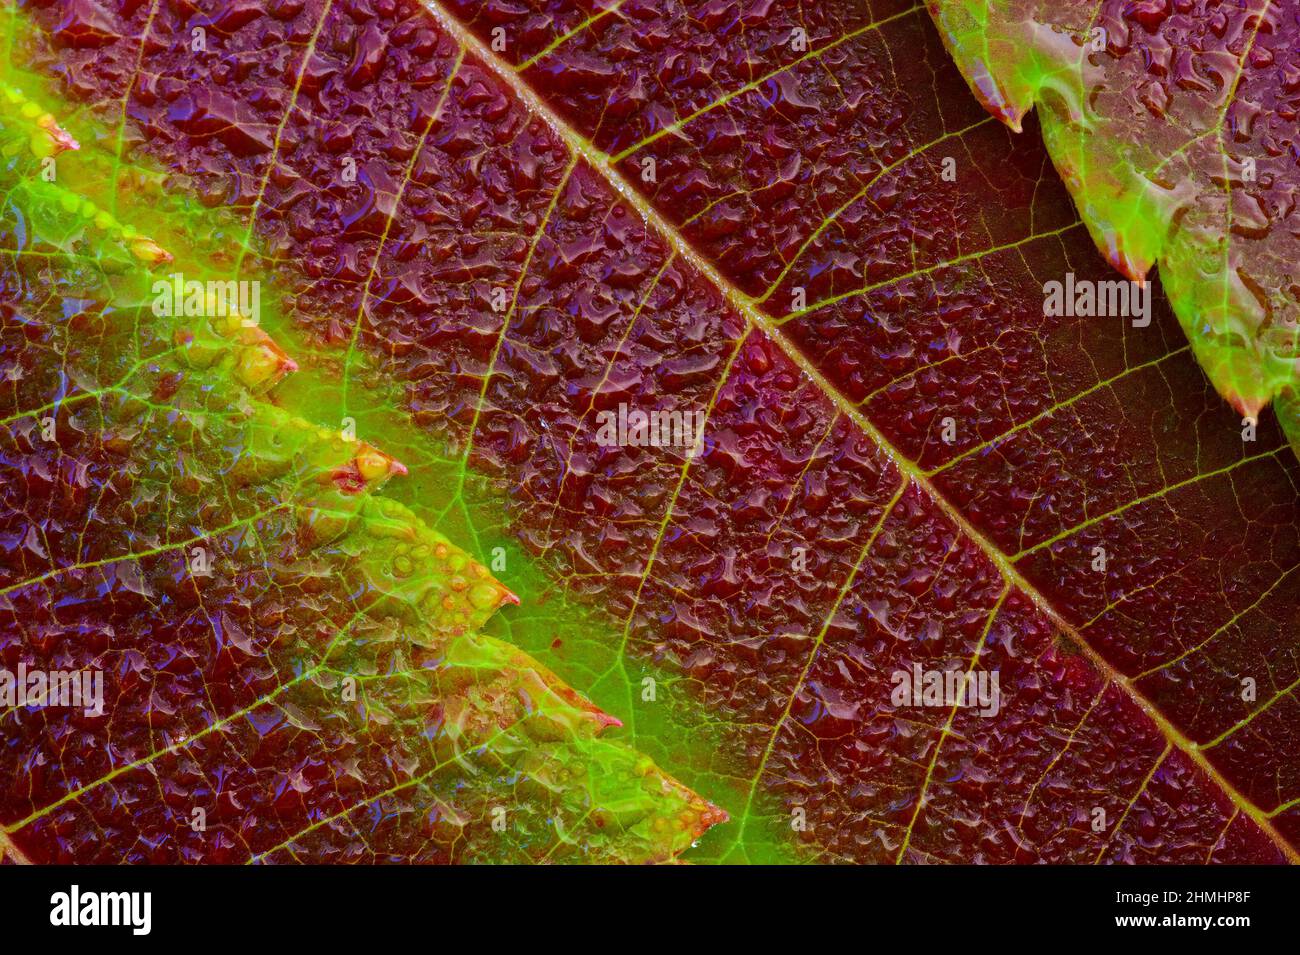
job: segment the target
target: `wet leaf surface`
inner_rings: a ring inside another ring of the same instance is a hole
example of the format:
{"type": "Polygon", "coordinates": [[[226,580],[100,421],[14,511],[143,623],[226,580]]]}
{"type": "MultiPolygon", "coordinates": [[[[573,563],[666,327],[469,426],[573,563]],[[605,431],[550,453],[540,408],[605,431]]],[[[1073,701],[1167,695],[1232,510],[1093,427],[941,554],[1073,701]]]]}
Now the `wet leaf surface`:
{"type": "Polygon", "coordinates": [[[1073,4],[1016,2],[993,5],[956,1],[931,6],[959,65],[988,109],[1017,129],[1025,112],[1037,105],[1047,147],[1102,252],[1124,273],[1140,279],[1158,260],[1162,282],[1199,361],[1218,390],[1245,416],[1255,417],[1271,400],[1296,449],[1300,447],[1296,392],[1300,294],[1293,268],[1300,251],[1295,224],[1297,111],[1300,107],[1300,17],[1293,4],[1261,2],[1232,6],[1190,2],[1073,4]]]}
{"type": "Polygon", "coordinates": [[[546,585],[498,614],[511,638],[625,725],[610,731],[731,814],[684,857],[697,860],[1274,862],[1293,857],[1297,831],[1296,710],[1299,535],[1295,460],[1269,417],[1252,440],[1205,380],[1161,294],[1147,328],[1116,319],[1044,317],[1043,284],[1068,272],[1097,282],[1111,277],[1036,136],[1004,131],[968,93],[924,9],[899,4],[399,3],[274,3],[249,20],[223,6],[98,8],[93,51],[59,38],[76,4],[32,5],[45,40],[23,52],[109,128],[97,148],[169,172],[168,193],[195,195],[224,221],[228,268],[258,270],[284,291],[284,316],[322,388],[321,421],[377,404],[396,425],[383,446],[413,471],[450,475],[420,501],[432,526],[476,516],[474,481],[483,476],[501,519],[474,537],[515,541],[546,585]],[[699,450],[600,445],[598,415],[616,409],[705,413],[699,450]],[[998,710],[896,704],[894,675],[918,668],[999,677],[998,710]],[[530,628],[528,606],[591,608],[597,626],[572,639],[554,628],[567,609],[530,628]],[[209,53],[196,57],[188,40],[205,17],[209,53]]]}

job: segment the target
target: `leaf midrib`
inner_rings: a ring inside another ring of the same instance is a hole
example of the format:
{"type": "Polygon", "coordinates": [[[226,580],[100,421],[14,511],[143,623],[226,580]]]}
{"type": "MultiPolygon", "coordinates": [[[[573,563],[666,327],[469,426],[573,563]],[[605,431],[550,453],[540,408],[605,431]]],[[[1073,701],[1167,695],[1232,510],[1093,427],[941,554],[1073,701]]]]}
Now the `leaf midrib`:
{"type": "Polygon", "coordinates": [[[871,421],[817,369],[803,352],[781,332],[780,325],[762,313],[753,299],[728,280],[710,260],[699,252],[662,213],[611,164],[609,156],[589,141],[556,112],[529,83],[436,0],[421,0],[422,5],[463,48],[470,51],[506,85],[534,115],[543,120],[575,154],[580,155],[641,215],[648,228],[656,229],[672,250],[703,274],[751,326],[773,342],[828,398],[839,413],[851,420],[902,473],[993,562],[1006,583],[1022,592],[1095,667],[1101,676],[1116,683],[1155,724],[1167,741],[1181,751],[1217,785],[1239,810],[1247,814],[1268,836],[1291,863],[1300,863],[1300,853],[1277,831],[1267,813],[1233,786],[1205,755],[1200,746],[1175,727],[1153,703],[1116,670],[1015,566],[1008,557],[979,530],[935,487],[926,471],[889,441],[871,421]]]}

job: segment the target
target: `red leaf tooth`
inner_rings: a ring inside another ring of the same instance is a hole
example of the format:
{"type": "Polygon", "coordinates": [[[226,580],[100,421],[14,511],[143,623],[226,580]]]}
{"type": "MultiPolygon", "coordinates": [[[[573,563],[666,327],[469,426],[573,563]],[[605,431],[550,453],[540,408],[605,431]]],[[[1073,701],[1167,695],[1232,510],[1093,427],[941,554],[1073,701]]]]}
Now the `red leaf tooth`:
{"type": "Polygon", "coordinates": [[[47,113],[38,118],[36,125],[43,131],[47,141],[47,147],[41,151],[46,155],[56,156],[66,151],[80,150],[80,144],[72,136],[59,126],[52,114],[47,113]]]}

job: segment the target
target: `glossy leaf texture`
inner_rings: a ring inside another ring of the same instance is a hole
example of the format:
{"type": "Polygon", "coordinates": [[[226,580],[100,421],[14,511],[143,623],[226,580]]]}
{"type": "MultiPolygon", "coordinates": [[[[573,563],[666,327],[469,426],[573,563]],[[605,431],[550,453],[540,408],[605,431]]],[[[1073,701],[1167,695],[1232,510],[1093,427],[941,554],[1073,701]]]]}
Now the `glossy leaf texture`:
{"type": "Polygon", "coordinates": [[[1024,114],[1036,105],[1047,149],[1075,198],[1100,249],[1126,274],[1140,279],[1159,261],[1162,284],[1208,377],[1243,415],[1254,417],[1272,400],[1295,448],[1300,449],[1300,286],[1294,278],[1300,247],[1296,200],[1300,187],[1296,130],[1300,107],[1300,7],[1292,2],[1223,3],[1170,0],[1152,3],[973,2],[937,0],[930,6],[958,63],[987,108],[1017,129],[1024,114]]]}
{"type": "Polygon", "coordinates": [[[1111,277],[1037,139],[1004,131],[969,94],[923,7],[896,3],[832,2],[315,2],[103,5],[70,0],[30,5],[44,38],[24,53],[111,127],[104,147],[171,173],[170,186],[230,215],[235,246],[284,290],[285,315],[324,377],[337,377],[337,415],[374,406],[412,476],[447,463],[461,480],[424,501],[451,522],[466,513],[478,539],[519,541],[559,622],[589,611],[596,624],[577,638],[528,624],[526,591],[523,606],[499,612],[516,643],[625,724],[611,731],[731,814],[683,858],[884,862],[1280,862],[1295,857],[1300,786],[1296,763],[1300,538],[1296,462],[1270,418],[1250,441],[1202,375],[1163,296],[1149,325],[1042,315],[1044,281],[1111,277]],[[892,674],[915,667],[1000,675],[999,712],[894,705],[892,674]],[[598,414],[619,408],[705,412],[699,451],[598,444],[598,414]],[[470,476],[483,475],[500,524],[485,526],[470,476]],[[195,26],[206,27],[208,57],[190,49],[195,26]]]}
{"type": "MultiPolygon", "coordinates": [[[[600,735],[618,720],[602,713],[520,649],[479,631],[499,606],[519,601],[479,562],[378,488],[407,468],[356,436],[303,418],[275,403],[278,384],[299,367],[247,313],[184,313],[152,296],[160,268],[195,268],[74,189],[76,158],[63,158],[54,182],[23,170],[64,132],[50,121],[25,138],[28,99],[9,86],[5,132],[14,133],[0,278],[4,291],[0,335],[5,371],[0,605],[6,678],[16,673],[101,673],[104,684],[92,706],[5,701],[2,769],[5,840],[27,860],[96,862],[669,861],[722,814],[622,743],[600,735]]],[[[123,189],[158,205],[158,186],[127,177],[123,189]]]]}

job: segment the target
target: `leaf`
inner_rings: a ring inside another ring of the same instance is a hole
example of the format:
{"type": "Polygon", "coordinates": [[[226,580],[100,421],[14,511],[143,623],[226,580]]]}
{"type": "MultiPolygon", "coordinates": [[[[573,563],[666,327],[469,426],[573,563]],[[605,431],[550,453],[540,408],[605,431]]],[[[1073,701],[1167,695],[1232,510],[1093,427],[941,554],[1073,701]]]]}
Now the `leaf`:
{"type": "Polygon", "coordinates": [[[1295,448],[1300,449],[1300,418],[1296,417],[1300,291],[1292,275],[1300,249],[1292,219],[1297,178],[1294,153],[1295,112],[1300,102],[1300,63],[1294,61],[1300,23],[1284,5],[1260,3],[1201,9],[1189,4],[1060,4],[1024,0],[995,4],[958,0],[930,4],[958,64],[987,108],[1017,130],[1026,111],[1038,105],[1043,138],[1100,249],[1124,274],[1139,280],[1159,261],[1162,283],[1201,364],[1218,390],[1244,415],[1253,418],[1272,400],[1295,448]]]}
{"type": "MultiPolygon", "coordinates": [[[[67,163],[57,182],[22,175],[9,180],[2,271],[6,298],[0,340],[13,386],[4,401],[4,527],[26,531],[0,564],[5,640],[4,848],[39,861],[667,861],[723,815],[624,744],[597,735],[617,723],[522,651],[477,631],[512,595],[486,568],[403,505],[374,492],[407,469],[375,447],[271,404],[268,396],[297,365],[251,317],[207,300],[196,315],[182,310],[182,282],[145,271],[173,257],[68,185],[67,163]],[[15,695],[24,673],[98,673],[99,695],[50,702],[15,695]],[[144,305],[159,284],[173,298],[144,305]]],[[[195,265],[179,251],[178,269],[195,265]]]]}
{"type": "MultiPolygon", "coordinates": [[[[423,505],[482,542],[519,540],[506,581],[525,600],[518,612],[497,614],[513,640],[626,725],[613,731],[731,814],[684,857],[698,860],[1275,862],[1294,858],[1300,781],[1293,758],[1300,537],[1295,461],[1268,419],[1249,444],[1199,372],[1162,297],[1148,327],[1042,314],[1043,283],[1068,271],[1097,282],[1110,276],[1035,138],[1011,136],[979,111],[921,7],[861,4],[511,3],[271,5],[261,17],[221,33],[210,112],[237,123],[192,122],[190,15],[165,7],[105,13],[120,39],[87,52],[32,47],[29,62],[125,127],[117,141],[132,164],[156,163],[232,219],[214,239],[214,261],[273,275],[300,362],[318,369],[320,419],[356,413],[420,479],[423,505]],[[894,678],[914,668],[1000,677],[998,713],[893,703],[894,678]],[[599,412],[704,411],[699,450],[599,445],[599,412]]],[[[57,6],[32,14],[48,36],[62,23],[57,6]]]]}

